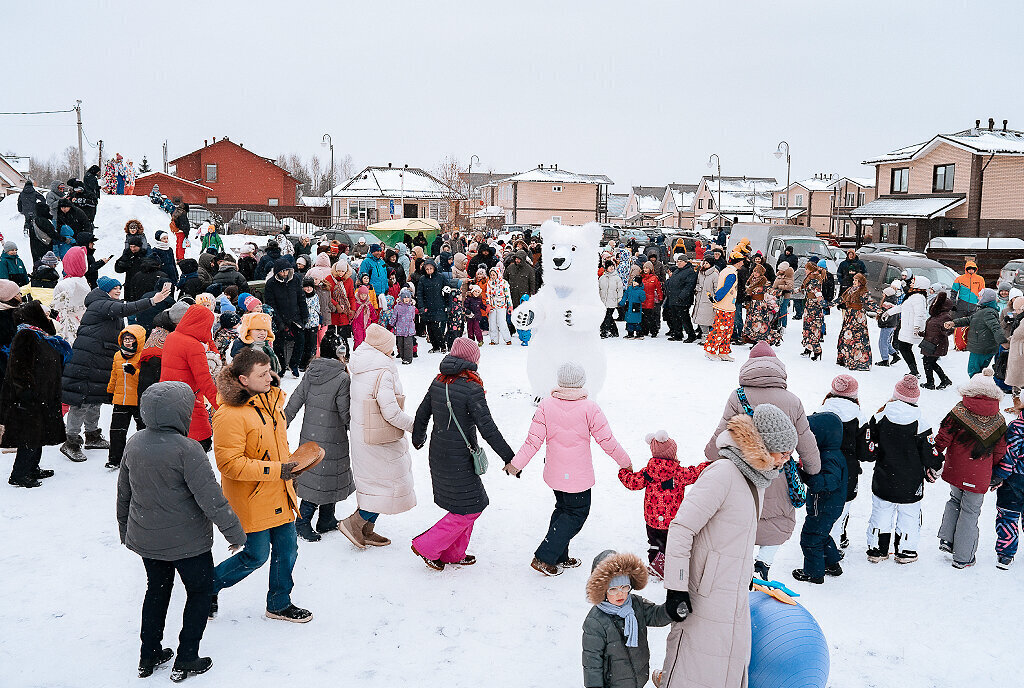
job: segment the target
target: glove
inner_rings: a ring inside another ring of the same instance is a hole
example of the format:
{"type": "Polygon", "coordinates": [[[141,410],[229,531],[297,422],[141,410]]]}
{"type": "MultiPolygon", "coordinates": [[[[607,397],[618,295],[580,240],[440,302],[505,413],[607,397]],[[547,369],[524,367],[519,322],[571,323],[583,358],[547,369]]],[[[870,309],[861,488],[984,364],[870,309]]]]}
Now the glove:
{"type": "Polygon", "coordinates": [[[446,286],[442,288],[442,293],[443,295],[447,295],[451,293],[451,287],[447,286],[446,286]]]}
{"type": "Polygon", "coordinates": [[[122,366],[125,373],[129,375],[135,375],[136,369],[131,363],[127,363],[122,366]]]}
{"type": "Polygon", "coordinates": [[[1001,486],[1003,481],[997,477],[993,476],[990,482],[990,491],[993,491],[997,489],[1001,486]]]}
{"type": "Polygon", "coordinates": [[[913,330],[914,336],[921,336],[921,330],[919,327],[915,327],[913,330]]]}
{"type": "Polygon", "coordinates": [[[688,591],[668,590],[665,605],[666,611],[672,620],[676,622],[680,622],[684,620],[692,610],[688,591]]]}
{"type": "Polygon", "coordinates": [[[294,478],[297,474],[293,473],[293,469],[297,466],[297,462],[290,462],[282,464],[281,469],[281,479],[286,481],[294,478]]]}

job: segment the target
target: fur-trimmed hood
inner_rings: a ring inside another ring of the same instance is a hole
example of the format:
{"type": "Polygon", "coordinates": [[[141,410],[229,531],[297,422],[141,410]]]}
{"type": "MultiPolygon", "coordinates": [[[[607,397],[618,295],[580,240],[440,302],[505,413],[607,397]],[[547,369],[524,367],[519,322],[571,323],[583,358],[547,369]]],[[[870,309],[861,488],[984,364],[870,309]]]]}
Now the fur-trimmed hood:
{"type": "Polygon", "coordinates": [[[592,572],[587,582],[586,589],[587,598],[590,603],[596,605],[606,600],[607,593],[611,580],[619,575],[625,575],[629,577],[633,591],[640,590],[646,586],[648,581],[648,574],[646,566],[637,555],[630,553],[617,553],[611,550],[606,550],[595,558],[592,572]]]}
{"type": "MultiPolygon", "coordinates": [[[[221,369],[215,380],[217,388],[219,400],[224,405],[237,407],[244,406],[253,396],[226,367],[221,369]]],[[[272,391],[280,388],[280,378],[272,372],[273,380],[272,391]]]]}
{"type": "Polygon", "coordinates": [[[727,429],[721,433],[716,441],[718,447],[732,446],[738,449],[742,455],[745,462],[752,468],[759,471],[769,471],[778,468],[766,448],[755,426],[751,417],[745,414],[739,414],[728,420],[727,429]]]}

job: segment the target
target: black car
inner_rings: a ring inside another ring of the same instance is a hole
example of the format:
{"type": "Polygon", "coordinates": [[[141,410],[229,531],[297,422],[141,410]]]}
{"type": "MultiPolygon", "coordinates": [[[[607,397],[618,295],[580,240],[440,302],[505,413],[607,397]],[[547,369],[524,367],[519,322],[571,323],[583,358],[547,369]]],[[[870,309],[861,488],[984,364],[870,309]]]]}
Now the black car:
{"type": "Polygon", "coordinates": [[[381,241],[377,236],[363,229],[343,229],[332,227],[333,228],[316,231],[313,235],[313,243],[315,244],[324,241],[332,241],[336,240],[343,244],[347,244],[350,248],[355,246],[361,238],[365,239],[366,244],[373,244],[381,241]]]}

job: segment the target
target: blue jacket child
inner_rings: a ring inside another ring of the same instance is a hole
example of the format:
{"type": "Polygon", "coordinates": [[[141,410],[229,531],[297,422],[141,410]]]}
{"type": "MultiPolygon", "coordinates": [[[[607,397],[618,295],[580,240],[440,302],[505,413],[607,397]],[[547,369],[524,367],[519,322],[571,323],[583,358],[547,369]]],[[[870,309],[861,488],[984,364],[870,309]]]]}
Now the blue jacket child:
{"type": "Polygon", "coordinates": [[[844,426],[839,416],[830,412],[818,412],[808,417],[809,426],[815,438],[821,458],[821,470],[817,475],[802,475],[807,487],[807,514],[800,537],[800,543],[804,556],[804,567],[793,571],[793,577],[797,580],[819,584],[824,582],[824,575],[837,576],[843,572],[839,565],[842,555],[831,535],[832,528],[843,512],[846,500],[848,473],[847,461],[842,449],[844,426]]]}
{"type": "Polygon", "coordinates": [[[626,338],[641,338],[642,305],[646,298],[646,293],[642,285],[642,278],[638,275],[632,279],[630,284],[626,289],[619,304],[626,307],[625,318],[627,333],[626,338]]]}

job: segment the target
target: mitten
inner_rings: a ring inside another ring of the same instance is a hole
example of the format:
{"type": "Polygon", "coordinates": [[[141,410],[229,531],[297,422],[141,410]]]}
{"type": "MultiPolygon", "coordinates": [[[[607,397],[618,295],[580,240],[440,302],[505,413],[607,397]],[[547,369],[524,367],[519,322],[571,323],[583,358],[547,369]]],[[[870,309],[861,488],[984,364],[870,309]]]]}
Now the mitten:
{"type": "Polygon", "coordinates": [[[674,621],[679,622],[683,621],[689,614],[692,610],[688,591],[668,590],[665,604],[667,613],[674,621]]]}
{"type": "Polygon", "coordinates": [[[286,481],[294,478],[296,474],[291,471],[297,466],[297,462],[289,462],[282,464],[281,469],[281,479],[286,481]]]}
{"type": "Polygon", "coordinates": [[[133,365],[129,363],[125,363],[122,367],[125,373],[129,375],[133,375],[136,373],[136,369],[133,365]]]}

